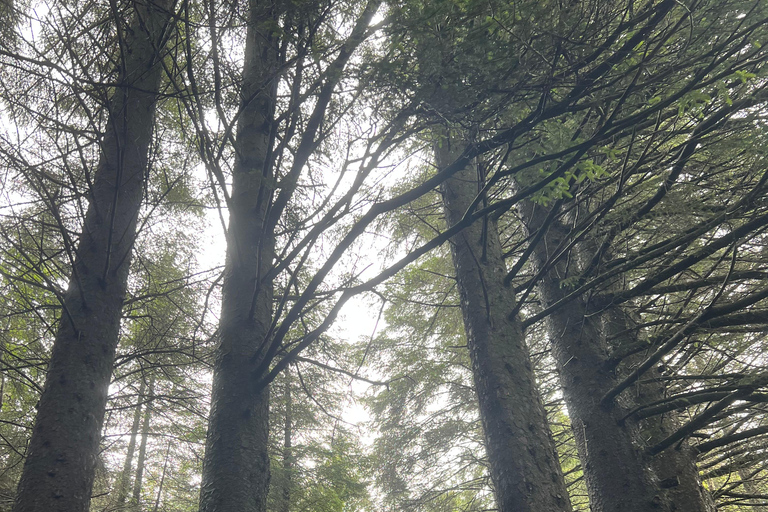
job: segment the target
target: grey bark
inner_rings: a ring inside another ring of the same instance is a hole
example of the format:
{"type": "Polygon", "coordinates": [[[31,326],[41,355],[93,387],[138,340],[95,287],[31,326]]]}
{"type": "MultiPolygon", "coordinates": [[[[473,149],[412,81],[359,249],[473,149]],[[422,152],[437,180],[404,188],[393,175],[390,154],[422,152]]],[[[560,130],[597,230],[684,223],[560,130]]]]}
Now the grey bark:
{"type": "MultiPolygon", "coordinates": [[[[600,398],[617,383],[617,378],[609,365],[609,349],[606,338],[618,327],[608,328],[603,323],[615,322],[620,311],[598,313],[590,310],[586,298],[579,298],[554,311],[547,319],[547,327],[566,405],[569,413],[593,512],[638,512],[652,510],[703,512],[714,510],[712,502],[700,484],[692,452],[681,451],[654,459],[644,453],[646,437],[654,435],[648,426],[622,420],[633,403],[618,403],[612,408],[601,407],[600,398]]],[[[542,276],[537,286],[544,307],[554,304],[571,291],[560,284],[569,276],[566,262],[562,260],[542,276]]],[[[568,229],[556,220],[542,241],[533,251],[532,258],[537,268],[543,268],[558,246],[567,237],[568,229]]],[[[546,209],[526,200],[517,209],[531,231],[540,229],[547,214],[546,209]]],[[[578,267],[578,254],[571,260],[578,267]]]]}
{"type": "Polygon", "coordinates": [[[130,434],[130,438],[126,453],[126,457],[118,485],[117,496],[115,501],[117,509],[121,509],[125,506],[131,477],[133,460],[142,417],[142,405],[146,400],[145,396],[146,390],[146,382],[142,377],[140,385],[138,396],[139,401],[135,408],[130,434]]]}
{"type": "MultiPolygon", "coordinates": [[[[251,0],[247,27],[240,114],[236,131],[235,158],[232,174],[232,192],[228,203],[230,219],[227,235],[227,252],[224,274],[218,348],[214,365],[214,382],[200,501],[200,512],[260,512],[266,509],[269,474],[268,438],[269,383],[290,361],[290,356],[274,362],[280,350],[281,342],[329,268],[328,264],[316,275],[276,329],[272,332],[274,286],[275,230],[297,187],[305,165],[318,146],[329,105],[351,56],[369,34],[368,28],[382,1],[370,0],[356,21],[349,35],[323,73],[310,114],[302,124],[301,136],[289,129],[281,134],[282,143],[295,138],[297,145],[290,158],[291,162],[280,178],[279,192],[275,188],[276,175],[272,158],[278,73],[280,66],[280,26],[288,17],[282,14],[296,7],[292,3],[266,0],[251,0]]],[[[294,355],[315,338],[310,336],[292,350],[294,355]]],[[[307,4],[306,8],[325,10],[321,5],[307,4]]],[[[289,48],[291,36],[287,35],[285,43],[289,48]]],[[[301,59],[298,76],[303,76],[301,59]]]]}
{"type": "Polygon", "coordinates": [[[155,376],[152,375],[149,385],[147,400],[144,411],[141,428],[141,438],[137,460],[136,472],[134,482],[132,496],[132,509],[141,510],[141,493],[143,485],[143,476],[145,467],[147,446],[151,422],[151,401],[154,396],[154,390],[155,376]]]}
{"type": "Polygon", "coordinates": [[[270,161],[272,123],[276,92],[278,57],[276,26],[279,14],[272,2],[252,0],[250,7],[241,94],[242,109],[237,128],[235,157],[223,286],[219,338],[214,365],[214,380],[201,487],[200,512],[260,512],[265,510],[270,475],[268,445],[269,388],[255,389],[253,368],[258,367],[264,357],[262,343],[267,337],[272,318],[273,284],[265,278],[272,265],[274,256],[274,235],[263,228],[273,188],[270,161]]]}
{"type": "Polygon", "coordinates": [[[102,142],[100,159],[90,194],[90,202],[76,253],[72,275],[63,302],[63,309],[15,503],[14,512],[79,512],[88,510],[91,495],[108,390],[118,338],[119,327],[138,215],[141,204],[161,68],[158,64],[169,24],[170,0],[159,0],[151,5],[137,4],[135,18],[125,44],[126,50],[118,86],[110,104],[107,129],[102,142]]]}
{"type": "MultiPolygon", "coordinates": [[[[679,512],[713,512],[717,509],[712,495],[702,484],[696,462],[698,453],[685,441],[650,458],[650,465],[660,486],[660,492],[667,502],[671,510],[679,512]]],[[[617,306],[609,308],[602,316],[603,336],[609,340],[615,340],[610,345],[637,343],[636,336],[632,335],[631,322],[622,308],[617,306]]],[[[641,444],[646,447],[666,438],[682,424],[672,412],[641,420],[638,424],[641,444]]],[[[650,403],[664,398],[666,389],[663,382],[647,378],[643,383],[639,383],[627,398],[633,407],[641,403],[650,403]]],[[[631,358],[621,365],[630,369],[641,362],[631,358]]],[[[620,373],[614,381],[614,385],[624,376],[620,373]]]]}
{"type": "MultiPolygon", "coordinates": [[[[472,225],[450,240],[471,361],[493,484],[498,507],[501,512],[566,512],[572,509],[547,419],[537,387],[519,319],[508,319],[508,312],[514,308],[515,300],[512,290],[503,284],[506,273],[496,226],[489,218],[472,225]]],[[[471,164],[441,186],[446,220],[450,226],[461,219],[478,191],[477,167],[471,164]]],[[[445,136],[435,151],[438,169],[453,162],[460,153],[450,145],[452,141],[445,136]]]]}
{"type": "Polygon", "coordinates": [[[279,512],[290,512],[291,493],[294,459],[292,443],[293,433],[292,404],[290,370],[286,368],[285,373],[285,382],[284,397],[285,407],[284,430],[283,457],[283,486],[280,498],[279,512]]]}

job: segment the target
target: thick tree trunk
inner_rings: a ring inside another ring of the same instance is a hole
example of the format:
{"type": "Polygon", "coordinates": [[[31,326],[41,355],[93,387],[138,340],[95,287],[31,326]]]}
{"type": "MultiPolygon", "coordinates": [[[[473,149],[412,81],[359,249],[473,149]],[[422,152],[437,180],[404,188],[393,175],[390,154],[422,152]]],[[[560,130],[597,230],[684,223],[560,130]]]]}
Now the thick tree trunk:
{"type": "Polygon", "coordinates": [[[126,39],[121,84],[111,101],[109,119],[84,225],[66,295],[44,387],[16,498],[15,512],[79,512],[88,510],[94,478],[109,383],[117,344],[121,313],[147,167],[147,157],[161,72],[158,62],[169,20],[170,0],[159,0],[151,5],[137,4],[131,35],[126,39]]]}
{"type": "MultiPolygon", "coordinates": [[[[615,379],[605,364],[608,358],[607,348],[601,344],[600,316],[586,314],[586,306],[580,298],[570,302],[558,310],[547,319],[552,348],[582,465],[592,512],[645,512],[662,507],[661,497],[657,493],[655,478],[642,454],[642,447],[632,442],[639,437],[633,425],[619,422],[625,412],[619,405],[608,411],[600,406],[601,391],[610,389],[615,379]]],[[[561,287],[561,281],[567,277],[565,265],[561,263],[545,274],[537,285],[543,306],[551,305],[567,293],[569,289],[561,287]]],[[[538,268],[542,268],[567,232],[559,223],[553,223],[546,237],[535,249],[532,257],[538,268]]],[[[547,211],[530,201],[524,201],[518,210],[531,231],[540,228],[547,211]]]]}
{"type": "Polygon", "coordinates": [[[118,484],[115,503],[117,509],[122,509],[125,505],[130,484],[132,469],[132,464],[134,455],[142,417],[142,405],[146,400],[146,382],[142,377],[138,396],[140,401],[135,408],[131,429],[129,444],[128,445],[124,464],[118,484]]]}
{"type": "Polygon", "coordinates": [[[254,370],[263,358],[262,344],[267,336],[272,319],[273,284],[264,279],[274,260],[274,238],[272,233],[264,233],[263,226],[273,189],[270,160],[271,132],[276,92],[278,57],[277,38],[278,13],[273,2],[251,0],[245,54],[242,91],[242,113],[239,118],[231,200],[218,346],[214,367],[213,391],[203,470],[200,504],[200,512],[261,512],[265,510],[269,480],[268,434],[269,388],[255,389],[254,370]]]}
{"type": "MultiPolygon", "coordinates": [[[[668,449],[652,457],[650,463],[660,487],[659,491],[669,504],[670,509],[677,512],[714,512],[717,508],[710,492],[703,487],[696,462],[697,454],[686,442],[682,442],[678,447],[668,449]]],[[[621,307],[612,307],[601,315],[603,335],[606,340],[613,340],[612,346],[619,344],[635,344],[637,340],[636,336],[632,335],[631,322],[621,307]]],[[[638,443],[645,447],[666,438],[676,430],[680,423],[673,412],[639,421],[638,427],[641,438],[638,443]]],[[[644,383],[638,383],[633,393],[627,397],[632,407],[641,403],[650,403],[665,398],[665,385],[661,382],[646,378],[644,383]]],[[[631,358],[622,364],[622,368],[632,368],[641,362],[631,358]]],[[[620,373],[614,380],[614,385],[623,377],[620,373]]],[[[601,390],[602,396],[609,390],[601,390]]]]}
{"type": "MultiPolygon", "coordinates": [[[[610,311],[599,314],[589,310],[584,298],[580,298],[566,304],[552,313],[546,321],[567,408],[570,416],[593,512],[639,512],[651,510],[706,512],[713,510],[705,492],[699,483],[695,462],[690,453],[665,454],[656,459],[645,454],[646,437],[653,435],[647,427],[622,420],[633,403],[617,404],[609,410],[599,404],[602,396],[616,385],[617,378],[608,365],[609,351],[606,339],[616,327],[609,328],[605,325],[610,311]],[[659,471],[670,477],[661,481],[659,471]]],[[[570,292],[560,284],[570,275],[564,262],[560,262],[542,277],[537,286],[544,307],[552,305],[570,292]]],[[[533,259],[538,268],[542,268],[569,230],[555,220],[542,242],[533,250],[533,259]]],[[[519,208],[520,215],[532,231],[541,228],[548,211],[527,200],[519,208]]],[[[617,311],[613,313],[612,322],[616,320],[617,311]]]]}
{"type": "MultiPolygon", "coordinates": [[[[501,512],[564,512],[572,509],[546,416],[539,394],[519,321],[507,318],[515,303],[513,292],[503,284],[506,273],[495,223],[486,219],[467,228],[450,241],[461,301],[461,305],[490,466],[498,507],[501,512]]],[[[442,190],[445,215],[450,226],[460,220],[478,192],[477,167],[469,166],[444,183],[442,190]]],[[[435,151],[439,169],[452,163],[459,154],[451,149],[451,141],[444,138],[435,151]]]]}
{"type": "Polygon", "coordinates": [[[132,495],[132,509],[137,510],[141,510],[141,495],[143,484],[143,476],[145,467],[147,446],[151,421],[151,411],[150,402],[154,395],[154,386],[155,378],[153,374],[150,381],[149,386],[148,400],[145,406],[141,429],[141,437],[137,462],[136,471],[132,495]]]}

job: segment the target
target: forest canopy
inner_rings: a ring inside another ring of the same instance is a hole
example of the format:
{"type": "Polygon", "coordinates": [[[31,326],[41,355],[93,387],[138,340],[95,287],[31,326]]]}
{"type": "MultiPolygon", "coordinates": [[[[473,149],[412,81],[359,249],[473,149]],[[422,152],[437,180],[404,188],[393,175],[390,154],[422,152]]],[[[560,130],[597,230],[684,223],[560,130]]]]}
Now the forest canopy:
{"type": "Polygon", "coordinates": [[[762,0],[365,0],[180,0],[44,1],[0,0],[0,510],[19,512],[153,511],[248,512],[328,511],[693,512],[768,510],[768,344],[768,3],[762,0]]]}

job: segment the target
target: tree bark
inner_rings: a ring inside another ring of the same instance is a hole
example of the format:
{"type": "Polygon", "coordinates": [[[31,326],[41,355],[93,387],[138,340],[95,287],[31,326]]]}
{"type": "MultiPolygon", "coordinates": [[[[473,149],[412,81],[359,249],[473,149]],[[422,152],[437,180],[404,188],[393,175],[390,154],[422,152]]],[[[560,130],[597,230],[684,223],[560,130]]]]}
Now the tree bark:
{"type": "Polygon", "coordinates": [[[138,399],[139,401],[135,408],[131,429],[130,438],[126,453],[126,457],[117,488],[116,507],[118,510],[123,508],[126,502],[132,470],[132,464],[134,455],[142,417],[142,405],[146,400],[145,394],[146,392],[146,381],[142,378],[139,390],[138,399]]]}
{"type": "MultiPolygon", "coordinates": [[[[600,407],[601,391],[611,389],[614,379],[606,365],[608,350],[601,343],[600,316],[587,316],[586,305],[581,298],[570,302],[548,317],[547,326],[566,405],[569,413],[587,487],[592,512],[645,512],[659,509],[662,505],[648,461],[643,460],[642,447],[632,442],[639,437],[633,425],[619,422],[623,416],[623,408],[617,406],[610,410],[600,407]]],[[[565,264],[561,263],[542,276],[537,286],[544,307],[558,301],[569,290],[561,288],[561,281],[566,278],[565,264]]],[[[534,250],[532,257],[539,270],[545,266],[551,253],[563,239],[567,232],[563,226],[555,222],[542,242],[534,250]]],[[[538,229],[546,216],[544,209],[530,201],[524,201],[518,210],[531,231],[538,229]]]]}
{"type": "Polygon", "coordinates": [[[284,429],[283,458],[283,474],[282,487],[278,512],[290,512],[291,497],[292,477],[294,462],[294,457],[292,447],[292,436],[293,430],[292,407],[291,384],[290,370],[286,369],[284,373],[284,380],[285,384],[284,395],[285,408],[284,429]]]}
{"type": "MultiPolygon", "coordinates": [[[[514,308],[515,300],[512,290],[503,284],[506,273],[496,226],[489,218],[475,223],[450,240],[471,361],[493,484],[499,511],[504,512],[564,512],[572,509],[547,419],[535,381],[532,367],[519,320],[508,318],[508,312],[514,308]]],[[[455,175],[441,186],[445,216],[449,225],[460,221],[478,191],[478,168],[472,164],[455,175]]],[[[460,153],[452,148],[449,137],[443,137],[435,151],[438,169],[453,162],[460,153]]]]}
{"type": "Polygon", "coordinates": [[[142,200],[156,99],[161,73],[159,62],[170,18],[171,0],[159,0],[151,4],[137,4],[131,30],[124,44],[126,50],[118,86],[109,106],[110,111],[83,229],[76,252],[72,275],[63,302],[63,308],[33,431],[16,497],[15,512],[79,512],[88,510],[93,484],[108,390],[118,338],[119,327],[138,215],[142,200]]]}
{"type": "MultiPolygon", "coordinates": [[[[696,462],[697,454],[686,441],[678,446],[664,451],[650,458],[650,464],[660,485],[660,492],[669,504],[670,509],[677,512],[715,512],[716,506],[711,493],[703,487],[696,462]]],[[[631,323],[624,310],[619,305],[610,308],[602,314],[603,337],[607,340],[615,339],[609,346],[637,343],[637,337],[631,334],[631,323]]],[[[645,447],[666,438],[680,427],[674,412],[641,420],[638,424],[639,433],[642,438],[637,443],[645,447]]],[[[650,380],[650,382],[638,383],[632,396],[627,397],[632,407],[644,403],[654,402],[665,398],[665,387],[662,382],[650,380]]],[[[641,362],[631,358],[622,364],[622,368],[632,368],[641,362]]],[[[614,380],[614,386],[624,376],[620,374],[614,380]]],[[[602,390],[602,397],[607,390],[602,390]]]]}
{"type": "Polygon", "coordinates": [[[278,54],[277,27],[279,14],[273,1],[252,0],[250,6],[241,94],[242,110],[237,127],[236,146],[225,266],[218,346],[214,366],[214,379],[201,489],[200,512],[261,512],[265,510],[270,477],[268,442],[269,388],[255,389],[254,369],[264,358],[263,341],[267,338],[272,318],[273,283],[265,278],[274,260],[274,235],[262,229],[274,187],[270,157],[272,141],[271,134],[276,97],[278,54]]]}
{"type": "Polygon", "coordinates": [[[132,495],[132,502],[131,507],[136,510],[141,510],[141,493],[143,485],[143,477],[145,466],[147,445],[151,421],[151,411],[150,402],[154,395],[154,387],[155,377],[154,374],[151,378],[149,385],[148,401],[145,406],[141,429],[141,439],[137,461],[136,472],[132,495]]]}
{"type": "MultiPolygon", "coordinates": [[[[601,406],[600,400],[618,381],[608,363],[609,357],[608,337],[619,328],[614,324],[623,313],[619,310],[609,309],[602,312],[590,311],[586,298],[577,298],[554,311],[547,319],[547,327],[566,405],[570,416],[593,512],[639,512],[651,510],[706,512],[714,510],[714,504],[700,484],[693,454],[689,452],[669,453],[655,458],[645,455],[646,437],[654,435],[649,426],[623,420],[633,403],[618,403],[610,409],[601,406]]],[[[562,260],[542,276],[537,286],[544,308],[552,305],[570,292],[560,284],[571,274],[578,274],[562,260]]],[[[541,243],[535,247],[532,256],[535,265],[540,269],[544,267],[553,253],[568,233],[568,229],[556,219],[541,243]]],[[[518,211],[531,232],[541,229],[549,211],[543,207],[527,201],[520,204],[518,211]]],[[[571,261],[578,268],[578,246],[571,261]]]]}

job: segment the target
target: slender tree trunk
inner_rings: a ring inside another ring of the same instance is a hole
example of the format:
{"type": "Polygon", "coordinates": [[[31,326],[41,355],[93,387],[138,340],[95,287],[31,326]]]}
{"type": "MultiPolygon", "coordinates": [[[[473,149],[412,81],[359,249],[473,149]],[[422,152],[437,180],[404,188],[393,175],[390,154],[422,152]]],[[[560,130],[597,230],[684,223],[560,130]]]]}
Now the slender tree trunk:
{"type": "Polygon", "coordinates": [[[138,397],[138,403],[135,408],[132,424],[129,443],[127,448],[126,457],[118,485],[116,501],[116,508],[121,509],[125,506],[129,487],[132,470],[132,464],[142,416],[142,403],[146,401],[145,392],[146,394],[146,382],[142,377],[140,385],[138,397]]]}
{"type": "Polygon", "coordinates": [[[158,485],[158,490],[153,509],[153,512],[158,512],[162,497],[164,483],[167,471],[170,450],[171,446],[170,440],[167,445],[160,481],[158,485]]]}
{"type": "Polygon", "coordinates": [[[141,438],[137,462],[136,472],[132,495],[132,508],[136,510],[141,510],[141,493],[143,485],[143,476],[145,467],[147,446],[151,421],[151,410],[150,403],[154,396],[154,391],[155,377],[153,373],[150,379],[146,405],[145,406],[141,429],[141,438]]]}
{"type": "Polygon", "coordinates": [[[108,391],[117,343],[121,314],[139,210],[141,205],[156,99],[161,73],[158,63],[169,21],[170,0],[159,0],[149,5],[137,3],[134,22],[124,45],[125,50],[119,85],[111,101],[107,129],[101,146],[102,151],[90,196],[90,202],[76,254],[72,275],[64,298],[63,309],[16,499],[15,512],[79,512],[88,511],[108,391]]]}
{"type": "Polygon", "coordinates": [[[255,389],[253,370],[263,359],[262,341],[267,337],[272,318],[273,284],[263,278],[271,267],[274,259],[274,238],[272,233],[263,233],[263,226],[273,189],[270,159],[272,126],[276,92],[278,56],[277,27],[279,14],[273,1],[251,0],[245,53],[242,92],[242,113],[239,117],[231,200],[218,346],[214,366],[213,392],[203,469],[200,512],[261,512],[265,510],[270,475],[268,449],[269,388],[255,389]]]}
{"type": "Polygon", "coordinates": [[[285,380],[284,398],[285,406],[283,458],[283,485],[278,512],[289,512],[291,503],[292,471],[293,473],[294,457],[292,447],[292,433],[293,429],[292,414],[291,380],[289,367],[284,372],[285,380]]]}
{"type": "MultiPolygon", "coordinates": [[[[503,512],[564,512],[572,509],[544,409],[538,391],[519,319],[508,319],[508,312],[514,308],[515,300],[512,290],[503,284],[506,273],[496,226],[489,218],[472,225],[450,240],[465,327],[493,484],[499,510],[503,512]]],[[[451,226],[461,219],[478,191],[477,166],[469,166],[441,186],[446,219],[451,226]]],[[[435,151],[438,168],[442,168],[455,160],[459,153],[451,147],[451,140],[444,138],[435,151]]]]}

